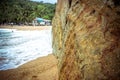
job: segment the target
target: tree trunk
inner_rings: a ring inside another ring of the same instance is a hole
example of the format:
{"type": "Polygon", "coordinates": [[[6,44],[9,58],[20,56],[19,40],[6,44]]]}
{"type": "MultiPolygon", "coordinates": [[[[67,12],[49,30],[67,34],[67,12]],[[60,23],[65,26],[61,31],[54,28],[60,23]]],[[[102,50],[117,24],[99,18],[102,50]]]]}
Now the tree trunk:
{"type": "Polygon", "coordinates": [[[53,20],[53,52],[58,59],[59,60],[58,64],[59,74],[59,80],[120,80],[120,1],[118,0],[58,0],[55,16],[53,20]]]}

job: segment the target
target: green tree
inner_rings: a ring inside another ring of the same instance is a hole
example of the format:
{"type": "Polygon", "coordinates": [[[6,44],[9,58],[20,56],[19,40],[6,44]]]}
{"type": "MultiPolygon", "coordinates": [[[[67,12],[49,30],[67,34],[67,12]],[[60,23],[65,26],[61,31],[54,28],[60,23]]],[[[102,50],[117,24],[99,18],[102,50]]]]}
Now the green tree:
{"type": "Polygon", "coordinates": [[[1,16],[0,20],[0,24],[3,23],[8,23],[12,22],[16,23],[33,22],[31,21],[37,17],[39,17],[52,20],[52,19],[54,15],[55,8],[55,4],[46,3],[40,2],[35,2],[28,0],[2,0],[0,4],[1,5],[0,8],[0,18],[1,16]]]}

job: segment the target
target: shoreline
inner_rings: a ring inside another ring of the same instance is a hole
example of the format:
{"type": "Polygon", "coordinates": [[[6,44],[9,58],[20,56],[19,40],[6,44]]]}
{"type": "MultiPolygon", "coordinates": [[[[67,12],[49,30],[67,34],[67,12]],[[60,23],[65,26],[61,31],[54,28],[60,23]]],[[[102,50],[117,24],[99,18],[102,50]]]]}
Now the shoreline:
{"type": "Polygon", "coordinates": [[[36,30],[47,30],[51,29],[52,26],[0,26],[0,29],[13,29],[26,31],[29,30],[31,31],[36,30]]]}
{"type": "Polygon", "coordinates": [[[58,74],[57,63],[57,59],[51,54],[50,54],[47,56],[41,57],[31,61],[22,65],[15,69],[3,70],[0,71],[0,80],[58,80],[58,74]]]}
{"type": "Polygon", "coordinates": [[[49,54],[47,53],[52,53],[51,38],[51,27],[49,26],[40,27],[42,26],[35,28],[31,26],[30,27],[28,26],[24,27],[26,26],[18,26],[20,27],[16,26],[13,27],[9,26],[0,26],[1,36],[1,45],[0,47],[4,48],[0,50],[1,53],[5,52],[4,53],[3,55],[7,57],[3,58],[2,55],[2,53],[0,57],[1,63],[0,70],[5,70],[15,68],[20,66],[30,61],[39,57],[45,56],[49,54]],[[6,34],[5,32],[5,35],[8,35],[10,32],[10,36],[11,37],[7,36],[2,39],[2,36],[4,36],[4,33],[1,32],[4,31],[8,33],[6,34]],[[18,55],[16,54],[9,55],[12,57],[8,57],[10,56],[5,54],[7,53],[8,54],[14,53],[18,53],[18,55]],[[20,28],[21,30],[18,29],[20,28]],[[45,29],[47,28],[48,30],[45,29]],[[32,30],[27,30],[30,29],[32,30]],[[26,53],[25,55],[23,54],[26,53]],[[25,28],[27,29],[24,29],[25,28]],[[43,45],[45,46],[42,46],[43,45]]]}
{"type": "MultiPolygon", "coordinates": [[[[58,80],[58,73],[57,64],[57,60],[53,54],[49,54],[46,56],[40,57],[31,61],[28,62],[18,67],[19,68],[4,70],[0,70],[0,80],[58,80]]],[[[31,30],[30,31],[36,30],[40,31],[41,30],[50,30],[52,26],[39,26],[35,27],[31,26],[0,26],[0,29],[13,29],[25,31],[31,30]]],[[[2,61],[2,58],[1,59],[2,61]]]]}

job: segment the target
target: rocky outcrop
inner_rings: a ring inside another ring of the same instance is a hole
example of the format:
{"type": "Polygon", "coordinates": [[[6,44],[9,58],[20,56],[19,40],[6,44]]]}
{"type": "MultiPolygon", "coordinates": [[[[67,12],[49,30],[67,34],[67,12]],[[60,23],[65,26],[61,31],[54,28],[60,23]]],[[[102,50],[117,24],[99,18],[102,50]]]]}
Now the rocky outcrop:
{"type": "Polygon", "coordinates": [[[59,74],[59,80],[120,80],[120,1],[118,0],[58,0],[55,16],[53,20],[53,51],[54,55],[58,58],[59,64],[58,62],[59,74]]]}

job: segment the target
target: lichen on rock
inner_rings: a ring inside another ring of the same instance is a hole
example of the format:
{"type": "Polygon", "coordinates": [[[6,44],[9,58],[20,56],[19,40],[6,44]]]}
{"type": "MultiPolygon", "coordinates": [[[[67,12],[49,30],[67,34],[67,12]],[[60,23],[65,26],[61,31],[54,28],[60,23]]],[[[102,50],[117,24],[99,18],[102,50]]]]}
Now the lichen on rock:
{"type": "Polygon", "coordinates": [[[55,16],[53,20],[53,51],[54,55],[58,58],[59,80],[120,80],[120,1],[118,0],[58,0],[55,16]]]}

